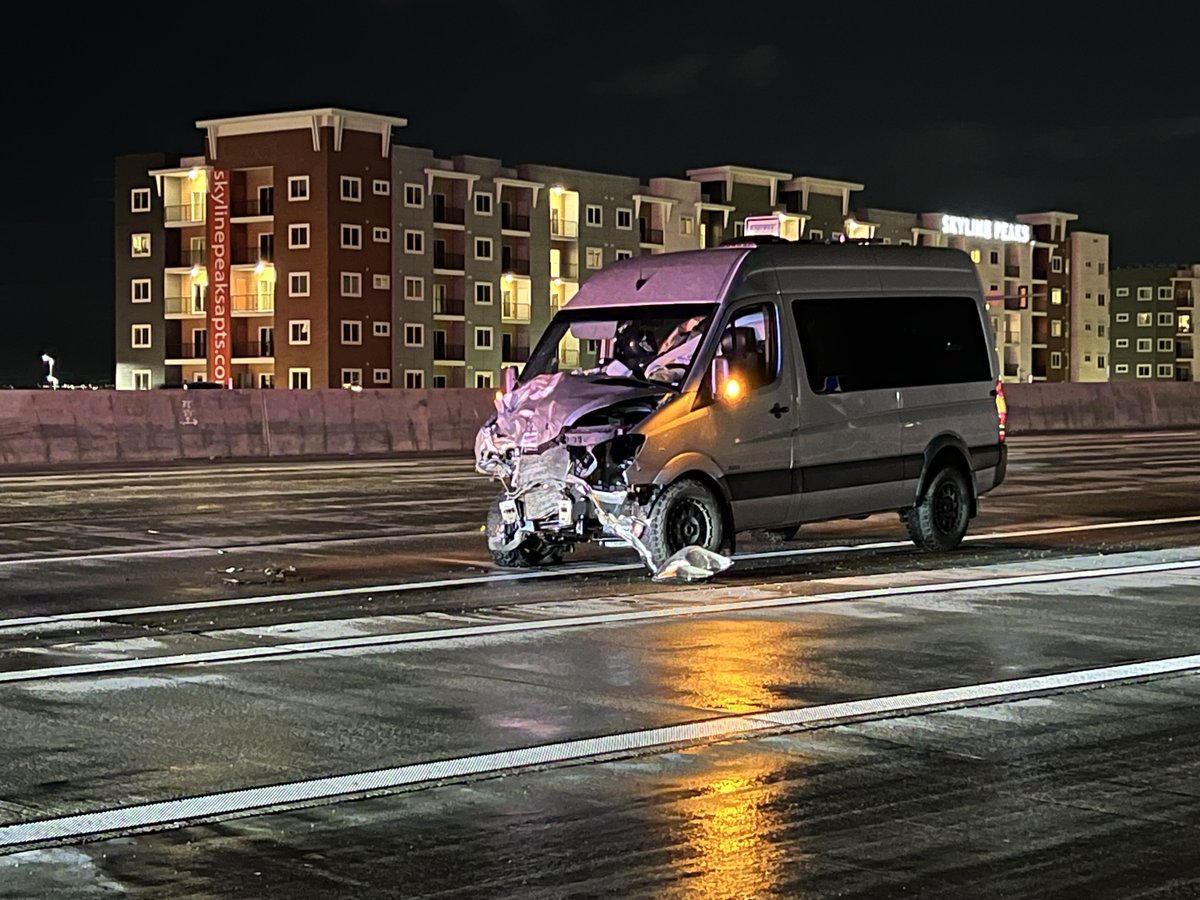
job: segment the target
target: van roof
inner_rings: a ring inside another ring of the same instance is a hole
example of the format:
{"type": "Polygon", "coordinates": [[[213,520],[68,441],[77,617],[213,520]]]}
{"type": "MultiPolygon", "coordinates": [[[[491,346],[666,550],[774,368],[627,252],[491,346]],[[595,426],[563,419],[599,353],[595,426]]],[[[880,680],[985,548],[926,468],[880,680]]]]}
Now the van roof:
{"type": "MultiPolygon", "coordinates": [[[[907,281],[925,272],[937,283],[945,284],[947,277],[965,287],[978,287],[974,264],[965,252],[952,248],[846,243],[784,242],[745,246],[724,246],[712,249],[658,254],[614,262],[592,275],[565,307],[572,310],[649,304],[658,305],[722,301],[736,278],[773,271],[802,269],[830,271],[879,272],[882,281],[892,281],[883,274],[903,271],[907,281]]],[[[778,282],[772,281],[771,292],[777,289],[778,282]]]]}

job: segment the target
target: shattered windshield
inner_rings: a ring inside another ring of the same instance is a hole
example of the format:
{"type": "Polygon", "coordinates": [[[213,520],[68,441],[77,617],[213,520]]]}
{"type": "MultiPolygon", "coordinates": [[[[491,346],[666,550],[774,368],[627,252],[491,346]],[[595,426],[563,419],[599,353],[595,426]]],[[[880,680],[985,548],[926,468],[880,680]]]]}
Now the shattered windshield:
{"type": "Polygon", "coordinates": [[[521,374],[522,383],[538,375],[560,372],[574,372],[600,380],[628,380],[658,384],[678,390],[685,380],[716,307],[711,304],[679,304],[668,307],[656,306],[570,310],[559,313],[548,328],[521,374]]]}

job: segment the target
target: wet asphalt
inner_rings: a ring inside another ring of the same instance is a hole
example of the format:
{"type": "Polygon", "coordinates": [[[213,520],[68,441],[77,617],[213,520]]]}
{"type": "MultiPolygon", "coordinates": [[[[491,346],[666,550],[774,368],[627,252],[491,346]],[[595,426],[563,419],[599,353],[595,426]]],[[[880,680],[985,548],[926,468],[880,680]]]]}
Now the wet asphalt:
{"type": "MultiPolygon", "coordinates": [[[[1009,482],[985,501],[969,542],[953,554],[917,555],[894,516],[811,526],[785,545],[750,535],[734,568],[711,586],[652,585],[621,552],[581,551],[555,576],[497,580],[478,528],[492,489],[460,459],[223,465],[0,478],[0,827],[144,803],[620,734],[666,726],[1200,653],[1200,568],[1163,568],[1200,557],[1200,434],[1037,436],[1013,440],[1009,482]],[[304,641],[338,642],[300,653],[279,653],[304,641]],[[422,642],[385,643],[424,630],[438,635],[422,642]],[[1121,566],[1152,569],[1132,574],[1094,572],[1121,566]],[[242,657],[213,661],[202,655],[230,651],[242,657]],[[81,674],[63,666],[110,666],[81,674]]],[[[754,737],[711,741],[406,787],[385,796],[297,808],[0,855],[0,896],[154,896],[1200,896],[1200,676],[1185,673],[1141,682],[754,737]]]]}

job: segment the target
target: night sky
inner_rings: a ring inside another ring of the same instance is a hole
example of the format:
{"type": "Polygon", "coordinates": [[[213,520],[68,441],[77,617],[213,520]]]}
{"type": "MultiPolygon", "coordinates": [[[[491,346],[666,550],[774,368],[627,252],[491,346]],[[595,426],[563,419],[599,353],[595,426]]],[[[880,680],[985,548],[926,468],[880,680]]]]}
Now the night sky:
{"type": "Polygon", "coordinates": [[[509,0],[474,3],[340,0],[336,3],[258,1],[239,4],[95,4],[90,19],[51,3],[35,5],[48,19],[21,30],[10,25],[3,40],[5,92],[4,264],[1,277],[0,384],[30,384],[41,375],[40,353],[55,354],[63,381],[111,381],[113,360],[113,158],[134,151],[202,152],[196,119],[330,105],[408,117],[398,140],[448,154],[466,153],[641,176],[682,175],[688,167],[731,163],[865,182],[858,205],[1006,217],[1053,208],[1079,213],[1078,226],[1112,233],[1112,264],[1200,261],[1200,102],[1192,22],[1150,10],[1159,4],[1122,4],[1119,17],[1092,3],[907,3],[703,2],[638,4],[509,0]]]}

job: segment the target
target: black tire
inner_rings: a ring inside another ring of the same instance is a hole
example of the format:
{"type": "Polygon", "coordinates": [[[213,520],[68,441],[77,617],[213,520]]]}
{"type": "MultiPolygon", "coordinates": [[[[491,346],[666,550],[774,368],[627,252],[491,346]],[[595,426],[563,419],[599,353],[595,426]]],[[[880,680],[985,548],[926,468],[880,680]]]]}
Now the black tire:
{"type": "MultiPolygon", "coordinates": [[[[509,550],[497,550],[489,548],[492,558],[497,565],[507,568],[526,568],[543,565],[552,565],[561,563],[561,550],[537,538],[531,538],[509,550]]],[[[489,509],[487,520],[487,534],[494,534],[503,522],[499,509],[499,497],[489,509]]]]}
{"type": "Polygon", "coordinates": [[[723,514],[720,502],[703,483],[690,479],[680,479],[664,490],[649,511],[648,526],[642,540],[658,565],[683,547],[697,545],[718,553],[725,541],[723,514]]]}
{"type": "Polygon", "coordinates": [[[928,551],[947,551],[956,548],[961,542],[967,530],[970,517],[971,489],[965,476],[958,468],[947,466],[938,470],[930,481],[920,503],[905,512],[903,516],[909,535],[918,548],[928,551]]]}

